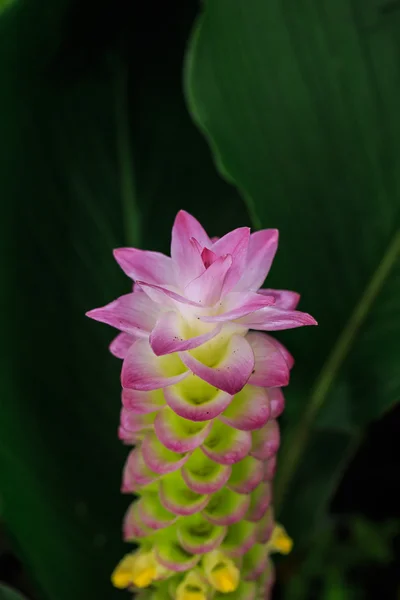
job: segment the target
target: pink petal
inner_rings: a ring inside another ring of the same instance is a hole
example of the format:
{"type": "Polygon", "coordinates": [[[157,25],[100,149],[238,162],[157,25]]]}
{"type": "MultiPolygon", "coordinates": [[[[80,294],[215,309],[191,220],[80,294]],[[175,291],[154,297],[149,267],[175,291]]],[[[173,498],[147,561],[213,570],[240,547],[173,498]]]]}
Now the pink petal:
{"type": "Polygon", "coordinates": [[[151,471],[145,464],[141,453],[138,449],[134,449],[129,454],[124,467],[123,474],[123,481],[121,491],[124,493],[132,493],[142,486],[149,484],[156,480],[160,476],[156,473],[151,471]]]}
{"type": "Polygon", "coordinates": [[[255,458],[261,460],[267,460],[274,456],[279,449],[280,441],[280,433],[278,424],[276,420],[270,420],[263,428],[252,433],[252,448],[250,454],[255,458]]]}
{"type": "Polygon", "coordinates": [[[219,420],[232,427],[245,431],[249,431],[263,427],[270,417],[270,403],[268,391],[263,388],[254,386],[247,384],[239,393],[234,396],[230,404],[224,412],[219,416],[219,420]]]}
{"type": "Polygon", "coordinates": [[[266,334],[260,334],[266,336],[271,344],[275,345],[276,348],[280,351],[283,356],[284,357],[289,369],[291,369],[294,365],[294,358],[284,345],[277,340],[277,339],[270,336],[266,334]]]}
{"type": "Polygon", "coordinates": [[[150,336],[150,344],[155,354],[159,356],[170,353],[196,348],[217,335],[221,329],[220,325],[203,334],[186,339],[183,336],[184,323],[181,315],[176,312],[172,311],[162,314],[159,318],[150,336]]]}
{"type": "Polygon", "coordinates": [[[246,267],[244,273],[235,289],[238,291],[256,290],[260,288],[264,281],[269,271],[277,249],[279,234],[278,230],[274,229],[268,229],[253,233],[250,237],[248,248],[246,267]]]}
{"type": "Polygon", "coordinates": [[[174,284],[175,280],[174,268],[171,258],[157,252],[146,251],[133,248],[119,248],[114,251],[114,256],[117,262],[124,272],[133,280],[142,280],[149,283],[160,284],[167,283],[174,284]]]}
{"type": "MultiPolygon", "coordinates": [[[[197,398],[190,398],[181,390],[179,385],[174,385],[163,389],[166,402],[171,409],[178,415],[186,419],[194,421],[207,421],[214,418],[224,411],[231,401],[232,396],[223,391],[215,390],[215,393],[200,403],[197,398]]],[[[190,374],[187,380],[197,376],[190,374]]]]}
{"type": "Polygon", "coordinates": [[[277,464],[277,458],[276,454],[269,458],[269,459],[262,462],[264,469],[263,481],[271,481],[274,477],[276,472],[277,464]]]}
{"type": "Polygon", "coordinates": [[[246,338],[251,347],[254,354],[255,362],[253,371],[248,381],[252,385],[263,387],[278,387],[287,385],[289,381],[289,368],[285,358],[280,349],[270,337],[256,332],[252,332],[247,334],[246,338]]]}
{"type": "MultiPolygon", "coordinates": [[[[160,564],[166,568],[176,572],[184,572],[194,568],[199,561],[201,557],[200,555],[195,555],[193,556],[181,549],[182,557],[182,561],[175,560],[171,557],[173,556],[169,551],[168,541],[164,543],[160,543],[155,546],[155,555],[157,560],[160,564]]],[[[174,547],[175,553],[176,551],[174,547]]]]}
{"type": "Polygon", "coordinates": [[[121,374],[121,379],[122,387],[141,391],[152,390],[169,386],[182,380],[189,375],[189,371],[186,371],[176,356],[158,357],[153,353],[148,340],[141,339],[135,342],[129,351],[124,361],[121,374]]]}
{"type": "Polygon", "coordinates": [[[310,315],[300,311],[279,309],[274,306],[263,308],[238,320],[238,322],[252,329],[269,331],[289,329],[309,325],[317,325],[316,320],[310,315]]]}
{"type": "MultiPolygon", "coordinates": [[[[226,527],[212,527],[209,535],[204,535],[196,536],[191,533],[191,522],[187,523],[187,520],[180,520],[180,521],[177,527],[177,537],[180,544],[189,554],[204,554],[218,548],[226,535],[226,527]]],[[[200,526],[208,523],[205,521],[199,523],[200,526]]]]}
{"type": "Polygon", "coordinates": [[[252,492],[251,497],[251,502],[250,507],[246,516],[246,520],[251,521],[249,522],[259,521],[265,514],[272,501],[272,493],[271,484],[268,482],[264,482],[258,486],[255,491],[252,492]]]}
{"type": "Polygon", "coordinates": [[[268,390],[270,401],[271,413],[270,418],[275,419],[281,415],[284,410],[285,406],[285,399],[281,389],[277,387],[278,388],[271,388],[268,390]]]}
{"type": "Polygon", "coordinates": [[[151,391],[141,391],[123,388],[122,393],[122,404],[127,410],[135,414],[145,414],[152,413],[159,410],[165,406],[165,401],[162,389],[151,391]]]}
{"type": "Polygon", "coordinates": [[[192,422],[186,420],[178,416],[168,406],[157,414],[154,425],[156,435],[163,445],[168,449],[175,452],[182,453],[194,450],[202,444],[210,432],[212,423],[194,426],[192,422]]]}
{"type": "MultiPolygon", "coordinates": [[[[214,463],[210,468],[213,469],[212,473],[206,476],[202,475],[201,468],[200,469],[200,475],[196,469],[191,469],[191,464],[190,460],[182,467],[181,472],[182,478],[190,489],[196,493],[205,494],[212,494],[222,488],[226,484],[230,477],[232,468],[231,465],[222,465],[214,463]]],[[[210,460],[204,454],[205,461],[210,460]]]]}
{"type": "Polygon", "coordinates": [[[237,293],[233,292],[226,298],[229,300],[229,304],[233,304],[235,307],[225,312],[220,314],[208,316],[200,316],[199,318],[204,322],[224,322],[238,319],[264,307],[273,305],[275,300],[273,296],[265,296],[255,292],[251,292],[246,294],[242,292],[237,293]]]}
{"type": "Polygon", "coordinates": [[[190,454],[177,453],[169,450],[164,446],[161,443],[153,432],[149,432],[145,437],[142,444],[141,449],[144,461],[148,468],[156,473],[163,475],[173,472],[181,468],[189,458],[190,454]]]}
{"type": "Polygon", "coordinates": [[[208,367],[199,361],[187,352],[181,352],[179,355],[182,361],[193,373],[212,385],[232,395],[240,391],[249,379],[254,366],[254,354],[248,342],[242,336],[235,334],[230,339],[227,345],[225,356],[216,367],[208,367]]]}
{"type": "Polygon", "coordinates": [[[242,276],[246,267],[247,254],[250,237],[250,229],[247,227],[242,227],[230,232],[218,240],[212,247],[212,251],[218,256],[220,256],[228,254],[232,256],[232,267],[226,277],[224,284],[224,294],[230,291],[236,284],[242,276]]]}
{"type": "Polygon", "coordinates": [[[264,463],[248,455],[244,460],[232,466],[232,473],[227,485],[228,488],[240,494],[249,494],[264,480],[265,472],[264,463]]]}
{"type": "Polygon", "coordinates": [[[160,502],[159,497],[155,494],[148,494],[145,496],[141,497],[137,503],[139,519],[146,526],[151,529],[156,530],[162,529],[168,527],[177,521],[177,517],[165,509],[160,502]]]}
{"type": "Polygon", "coordinates": [[[211,306],[220,300],[221,295],[224,284],[225,278],[232,265],[232,257],[229,255],[224,255],[211,264],[202,275],[191,281],[185,288],[186,297],[198,305],[205,306],[211,306]]]}
{"type": "Polygon", "coordinates": [[[120,415],[120,422],[122,427],[128,432],[135,433],[153,429],[155,417],[155,413],[140,414],[129,411],[126,408],[122,407],[120,415]]]}
{"type": "Polygon", "coordinates": [[[194,237],[200,248],[211,247],[211,241],[203,228],[197,220],[185,211],[181,210],[177,215],[172,230],[171,253],[171,257],[177,268],[177,276],[181,285],[184,286],[191,280],[199,276],[204,270],[204,266],[200,251],[196,244],[190,241],[194,237]]]}
{"type": "Polygon", "coordinates": [[[124,295],[104,306],[87,312],[86,316],[95,320],[105,323],[122,331],[137,337],[148,337],[149,333],[155,324],[160,309],[157,305],[150,301],[145,294],[136,292],[124,295]]]}
{"type": "Polygon", "coordinates": [[[212,431],[201,447],[202,451],[207,457],[216,462],[223,465],[231,465],[238,462],[248,455],[252,445],[252,437],[249,432],[236,430],[231,427],[229,432],[226,425],[226,436],[223,429],[217,429],[218,438],[212,431]],[[220,435],[225,435],[222,440],[220,435]]]}
{"type": "Polygon", "coordinates": [[[227,488],[225,488],[215,493],[211,499],[209,506],[204,509],[203,513],[204,517],[211,523],[214,525],[223,526],[229,526],[242,520],[249,508],[250,504],[250,496],[243,494],[238,494],[227,488]]]}
{"type": "Polygon", "coordinates": [[[201,257],[205,268],[208,268],[211,264],[217,260],[218,256],[213,252],[207,248],[203,248],[201,252],[201,257]]]}
{"type": "Polygon", "coordinates": [[[257,293],[269,296],[273,296],[275,299],[275,307],[290,310],[294,310],[297,306],[300,300],[300,294],[295,292],[286,290],[264,289],[260,289],[257,293]]]}
{"type": "Polygon", "coordinates": [[[147,528],[141,521],[140,517],[138,513],[138,509],[137,502],[133,502],[129,507],[124,517],[123,526],[123,537],[124,541],[133,541],[137,538],[145,537],[152,533],[152,530],[147,528]]]}
{"type": "Polygon", "coordinates": [[[133,343],[138,339],[137,337],[126,333],[120,333],[114,338],[109,347],[110,352],[115,356],[120,359],[124,359],[133,343]]]}
{"type": "Polygon", "coordinates": [[[159,494],[161,504],[168,510],[173,513],[180,516],[190,516],[203,510],[207,505],[209,501],[209,496],[205,495],[198,495],[191,491],[181,479],[181,482],[179,488],[172,486],[171,485],[168,480],[162,479],[160,483],[159,494]],[[184,500],[182,503],[182,495],[184,500]]]}

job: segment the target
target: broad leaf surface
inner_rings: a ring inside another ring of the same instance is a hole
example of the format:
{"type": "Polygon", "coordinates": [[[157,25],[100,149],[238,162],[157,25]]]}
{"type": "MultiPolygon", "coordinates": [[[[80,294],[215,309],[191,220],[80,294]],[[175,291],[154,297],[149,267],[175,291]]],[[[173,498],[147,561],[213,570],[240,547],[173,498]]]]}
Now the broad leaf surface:
{"type": "Polygon", "coordinates": [[[288,392],[284,449],[281,453],[278,486],[278,502],[285,496],[284,513],[293,533],[308,530],[326,502],[360,430],[369,420],[379,417],[399,399],[400,321],[398,308],[400,299],[400,113],[397,106],[400,95],[400,11],[385,11],[383,3],[367,0],[300,0],[294,4],[277,0],[206,1],[193,34],[187,58],[186,85],[188,104],[194,118],[207,137],[220,171],[244,193],[256,227],[278,227],[281,235],[279,251],[267,287],[292,288],[302,293],[301,308],[317,317],[319,328],[292,331],[282,337],[298,360],[288,392]]]}
{"type": "Polygon", "coordinates": [[[217,176],[204,140],[192,124],[184,105],[181,80],[183,49],[195,11],[185,9],[183,20],[165,29],[166,9],[158,22],[150,5],[147,13],[113,11],[108,4],[19,1],[0,20],[0,71],[2,86],[0,121],[3,154],[0,191],[4,206],[1,229],[4,306],[0,326],[6,342],[1,363],[0,481],[3,518],[23,564],[37,585],[39,599],[76,600],[120,598],[121,592],[111,589],[110,573],[126,549],[121,541],[121,522],[129,499],[120,495],[120,478],[126,450],[116,438],[120,404],[119,362],[107,353],[112,331],[85,318],[85,310],[107,303],[131,287],[112,258],[112,248],[132,243],[151,249],[168,251],[170,228],[177,209],[184,207],[200,217],[215,235],[243,223],[248,215],[238,194],[217,176]],[[214,210],[223,197],[230,210],[217,215],[214,210]],[[150,20],[156,27],[149,38],[150,20]],[[170,48],[170,53],[160,52],[161,46],[170,48]]]}

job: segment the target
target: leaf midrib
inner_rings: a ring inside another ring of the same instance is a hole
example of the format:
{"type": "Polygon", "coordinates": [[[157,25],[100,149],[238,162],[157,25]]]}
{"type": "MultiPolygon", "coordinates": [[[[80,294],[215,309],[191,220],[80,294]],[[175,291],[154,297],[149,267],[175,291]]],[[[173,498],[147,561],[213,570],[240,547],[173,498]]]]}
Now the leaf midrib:
{"type": "Polygon", "coordinates": [[[329,391],[342,364],[350,351],[351,347],[375,300],[382,288],[400,254],[400,230],[397,230],[364,292],[332,349],[317,378],[311,394],[309,403],[292,435],[287,438],[281,457],[280,475],[276,487],[276,506],[281,507],[292,478],[304,452],[314,419],[326,400],[329,391]]]}

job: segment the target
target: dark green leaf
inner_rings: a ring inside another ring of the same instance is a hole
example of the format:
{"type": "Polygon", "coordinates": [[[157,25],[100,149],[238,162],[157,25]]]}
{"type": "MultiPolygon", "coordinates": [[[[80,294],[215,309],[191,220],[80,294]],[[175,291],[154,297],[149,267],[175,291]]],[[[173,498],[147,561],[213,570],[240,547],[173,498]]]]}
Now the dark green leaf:
{"type": "Polygon", "coordinates": [[[6,342],[0,363],[1,379],[0,461],[2,514],[16,549],[31,577],[37,582],[40,597],[61,600],[113,599],[122,595],[110,585],[110,572],[125,550],[121,540],[121,521],[130,499],[120,495],[120,476],[127,451],[116,438],[120,405],[119,362],[108,354],[107,346],[115,333],[85,318],[84,312],[130,290],[130,284],[113,261],[112,248],[130,243],[158,250],[168,250],[170,230],[176,211],[183,207],[200,217],[215,235],[243,223],[248,216],[238,194],[217,176],[206,144],[190,120],[184,105],[181,82],[182,55],[194,11],[183,10],[184,17],[165,29],[163,13],[150,40],[146,22],[126,17],[125,34],[132,46],[106,54],[97,39],[100,14],[111,10],[110,18],[117,16],[106,2],[94,10],[90,2],[78,3],[70,13],[68,2],[22,0],[0,20],[0,73],[3,93],[0,97],[1,157],[0,191],[4,206],[0,223],[2,293],[1,332],[6,342]],[[215,212],[221,200],[230,210],[215,212]],[[147,63],[141,72],[139,66],[145,54],[147,63]]]}
{"type": "Polygon", "coordinates": [[[400,94],[400,12],[387,17],[374,0],[301,0],[294,4],[273,0],[224,0],[206,3],[193,34],[187,60],[186,81],[188,102],[193,116],[210,143],[218,168],[245,194],[255,227],[279,227],[282,243],[268,285],[295,289],[302,294],[301,308],[313,314],[319,322],[319,328],[289,332],[282,337],[296,356],[297,364],[288,393],[284,447],[280,457],[277,499],[281,503],[296,472],[296,482],[284,507],[287,518],[296,514],[295,530],[308,529],[338,478],[335,465],[342,467],[361,426],[384,413],[399,399],[400,321],[397,307],[400,299],[400,114],[397,107],[400,94]],[[300,519],[296,509],[300,504],[307,509],[307,518],[300,519]]]}
{"type": "Polygon", "coordinates": [[[18,592],[0,583],[0,600],[26,600],[24,596],[23,596],[18,592]]]}

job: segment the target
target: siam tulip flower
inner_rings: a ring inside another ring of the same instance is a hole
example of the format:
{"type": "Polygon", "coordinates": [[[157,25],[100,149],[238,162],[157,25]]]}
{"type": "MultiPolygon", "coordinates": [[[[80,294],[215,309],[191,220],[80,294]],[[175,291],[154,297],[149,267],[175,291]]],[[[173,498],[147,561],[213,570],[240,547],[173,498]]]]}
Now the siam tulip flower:
{"type": "Polygon", "coordinates": [[[268,599],[274,579],[274,570],[270,557],[273,552],[289,553],[292,543],[282,526],[275,522],[272,505],[272,485],[280,439],[277,419],[284,409],[283,387],[288,384],[293,358],[282,344],[265,332],[317,324],[310,315],[296,310],[300,295],[286,290],[260,289],[270,269],[278,245],[278,232],[274,228],[250,234],[249,228],[239,228],[218,239],[209,237],[197,220],[184,211],[179,211],[172,230],[171,256],[130,248],[116,249],[114,255],[119,265],[134,282],[133,291],[102,307],[89,312],[87,316],[117,328],[120,332],[111,344],[110,351],[123,361],[121,377],[122,401],[119,438],[132,447],[123,470],[122,492],[139,496],[128,508],[123,525],[123,539],[138,546],[117,565],[111,579],[115,586],[139,592],[138,598],[158,600],[260,600],[268,599]]]}

